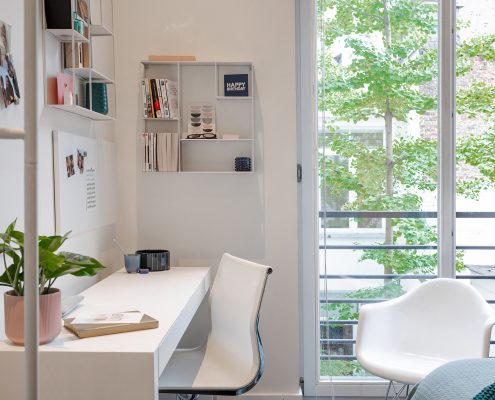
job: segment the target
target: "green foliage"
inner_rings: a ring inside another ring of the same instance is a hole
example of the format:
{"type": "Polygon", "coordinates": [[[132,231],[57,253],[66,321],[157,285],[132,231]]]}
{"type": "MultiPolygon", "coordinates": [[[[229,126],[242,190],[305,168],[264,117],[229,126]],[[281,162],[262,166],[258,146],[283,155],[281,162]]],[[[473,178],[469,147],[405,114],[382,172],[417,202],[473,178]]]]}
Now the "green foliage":
{"type": "MultiPolygon", "coordinates": [[[[328,129],[329,133],[320,137],[320,148],[328,149],[331,156],[320,154],[319,165],[320,177],[331,197],[344,199],[347,192],[353,193],[342,209],[370,211],[422,211],[424,193],[436,193],[438,180],[437,141],[420,132],[418,137],[400,136],[395,131],[399,122],[407,122],[412,113],[423,114],[437,108],[436,90],[432,90],[438,82],[438,53],[434,41],[437,37],[437,5],[421,0],[323,0],[318,2],[318,34],[325,43],[318,56],[318,108],[331,115],[333,121],[357,123],[373,118],[384,119],[386,145],[373,148],[338,130],[335,122],[328,129]],[[343,54],[350,55],[350,60],[333,59],[343,47],[343,54]]],[[[458,175],[456,191],[459,195],[476,200],[484,190],[495,187],[495,88],[491,83],[476,81],[466,87],[459,88],[457,94],[457,113],[472,118],[481,118],[494,123],[494,127],[487,132],[469,136],[459,135],[457,139],[457,167],[465,173],[458,175]]],[[[363,250],[360,261],[371,260],[381,265],[387,273],[408,274],[431,274],[436,272],[438,255],[435,250],[374,250],[363,250]]],[[[385,229],[388,242],[378,244],[434,246],[438,241],[436,226],[421,218],[399,218],[389,220],[385,229]]],[[[495,62],[495,34],[469,39],[457,45],[457,76],[461,77],[471,73],[477,62],[495,62]]],[[[363,289],[347,294],[346,298],[369,299],[394,298],[404,293],[399,280],[384,279],[383,286],[363,289]]],[[[321,375],[353,375],[362,372],[357,363],[342,361],[321,361],[321,375]]],[[[333,319],[348,320],[357,318],[358,312],[355,304],[330,304],[322,307],[333,319]]],[[[464,252],[457,251],[456,267],[459,272],[464,268],[464,252]]],[[[458,20],[458,29],[462,29],[467,23],[458,20]]]]}
{"type": "MultiPolygon", "coordinates": [[[[96,260],[96,259],[78,254],[67,252],[63,252],[55,253],[68,238],[69,233],[62,236],[39,236],[38,242],[39,260],[39,294],[46,294],[57,278],[69,274],[76,276],[92,276],[105,267],[96,260]]],[[[24,295],[24,235],[22,232],[15,230],[16,221],[13,221],[7,228],[5,232],[0,234],[0,255],[3,259],[5,269],[4,273],[0,276],[0,285],[11,287],[19,297],[24,295]]]]}
{"type": "Polygon", "coordinates": [[[358,361],[335,360],[330,361],[320,361],[320,375],[323,376],[372,376],[368,373],[359,365],[358,361]]]}

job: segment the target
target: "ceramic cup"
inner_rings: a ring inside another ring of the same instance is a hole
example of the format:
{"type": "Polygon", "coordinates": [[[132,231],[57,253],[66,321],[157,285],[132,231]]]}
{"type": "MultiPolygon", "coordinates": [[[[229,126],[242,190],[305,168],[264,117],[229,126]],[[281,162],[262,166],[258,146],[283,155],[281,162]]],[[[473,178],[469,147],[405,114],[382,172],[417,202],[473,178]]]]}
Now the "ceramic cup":
{"type": "Polygon", "coordinates": [[[141,259],[141,255],[139,254],[126,254],[128,255],[124,255],[125,264],[125,268],[128,273],[137,273],[140,267],[141,259]]]}

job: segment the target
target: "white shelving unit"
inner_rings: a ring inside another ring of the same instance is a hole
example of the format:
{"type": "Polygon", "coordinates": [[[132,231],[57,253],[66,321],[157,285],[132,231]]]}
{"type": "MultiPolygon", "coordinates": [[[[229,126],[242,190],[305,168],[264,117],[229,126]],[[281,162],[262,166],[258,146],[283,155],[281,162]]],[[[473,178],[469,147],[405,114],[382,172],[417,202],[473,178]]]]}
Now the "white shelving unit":
{"type": "MultiPolygon", "coordinates": [[[[178,118],[147,118],[141,117],[142,121],[141,129],[138,136],[142,133],[179,132],[179,173],[224,173],[247,174],[252,173],[255,169],[254,99],[254,70],[252,62],[174,62],[142,61],[141,78],[160,79],[166,78],[178,82],[178,118]],[[205,104],[215,106],[217,139],[187,139],[189,116],[189,108],[190,104],[205,104]],[[240,97],[224,97],[224,78],[225,74],[248,74],[248,96],[240,97]],[[236,157],[249,157],[251,161],[251,171],[234,171],[234,161],[236,157]],[[234,134],[239,135],[239,139],[223,139],[224,134],[234,134]]],[[[144,146],[139,136],[139,146],[144,146]]],[[[144,110],[140,109],[140,114],[142,117],[144,110]]]]}
{"type": "Polygon", "coordinates": [[[45,88],[45,107],[60,110],[95,121],[113,120],[115,116],[115,83],[112,77],[114,74],[113,45],[112,0],[85,0],[88,8],[88,19],[83,21],[84,33],[78,32],[74,26],[74,16],[76,12],[78,0],[42,0],[43,8],[43,25],[45,33],[43,37],[43,61],[45,88]],[[71,44],[73,57],[72,64],[74,66],[77,44],[82,43],[88,46],[89,67],[80,68],[64,68],[63,61],[63,46],[66,42],[71,44]],[[60,72],[72,75],[74,86],[74,99],[73,104],[59,104],[57,97],[57,76],[60,72]],[[93,103],[93,84],[106,84],[108,111],[106,114],[98,111],[93,103]],[[96,41],[105,36],[100,40],[110,40],[106,43],[110,48],[95,54],[96,41]],[[56,13],[61,16],[60,21],[53,17],[56,13]],[[51,12],[50,21],[45,12],[51,12]],[[99,58],[105,58],[102,63],[99,58]],[[103,71],[99,68],[103,65],[103,71]]]}

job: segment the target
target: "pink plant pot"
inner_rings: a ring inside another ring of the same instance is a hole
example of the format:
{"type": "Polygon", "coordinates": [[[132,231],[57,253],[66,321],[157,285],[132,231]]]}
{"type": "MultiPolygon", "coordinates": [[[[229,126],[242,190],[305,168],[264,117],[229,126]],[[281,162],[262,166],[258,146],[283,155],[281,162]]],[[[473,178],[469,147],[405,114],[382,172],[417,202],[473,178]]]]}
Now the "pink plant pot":
{"type": "MultiPolygon", "coordinates": [[[[39,297],[39,343],[44,344],[48,343],[58,336],[61,330],[61,321],[62,317],[61,310],[61,292],[57,289],[50,289],[50,292],[39,297]]],[[[15,292],[12,290],[4,293],[4,304],[5,332],[8,339],[17,345],[24,345],[24,296],[15,296],[15,292]]]]}

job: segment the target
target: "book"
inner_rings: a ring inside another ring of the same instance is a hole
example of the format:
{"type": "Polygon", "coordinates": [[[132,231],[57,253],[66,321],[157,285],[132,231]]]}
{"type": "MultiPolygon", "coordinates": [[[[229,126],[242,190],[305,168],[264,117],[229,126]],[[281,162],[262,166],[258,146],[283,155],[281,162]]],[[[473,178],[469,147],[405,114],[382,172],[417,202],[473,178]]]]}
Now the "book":
{"type": "Polygon", "coordinates": [[[149,55],[148,58],[149,61],[196,61],[196,57],[191,55],[149,55]]]}
{"type": "Polygon", "coordinates": [[[224,74],[224,96],[229,97],[243,97],[249,96],[249,91],[248,89],[249,85],[248,78],[248,74],[224,74]]]}
{"type": "Polygon", "coordinates": [[[156,79],[156,85],[158,98],[160,106],[161,115],[161,119],[165,117],[162,93],[161,91],[160,80],[158,79],[156,79]]]}
{"type": "Polygon", "coordinates": [[[177,82],[167,79],[165,79],[166,90],[168,102],[168,104],[170,112],[170,118],[178,118],[178,91],[177,82]]]}
{"type": "Polygon", "coordinates": [[[145,84],[145,80],[141,80],[141,91],[142,95],[143,113],[143,117],[146,118],[147,116],[147,104],[146,93],[145,84]]]}
{"type": "Polygon", "coordinates": [[[179,136],[178,132],[170,133],[160,132],[162,133],[142,133],[141,135],[144,152],[142,172],[150,172],[154,171],[161,172],[177,172],[179,168],[179,136]]]}
{"type": "Polygon", "coordinates": [[[159,85],[161,90],[162,96],[163,108],[163,112],[164,118],[170,118],[170,112],[167,95],[166,88],[165,79],[159,79],[159,85]]]}
{"type": "Polygon", "coordinates": [[[162,118],[162,115],[160,106],[160,102],[157,89],[156,80],[154,79],[150,79],[151,84],[152,102],[153,102],[154,116],[156,118],[162,118]]]}
{"type": "MultiPolygon", "coordinates": [[[[99,324],[95,323],[87,323],[71,324],[76,318],[70,318],[64,319],[64,326],[76,335],[79,339],[100,336],[142,330],[158,328],[159,324],[159,321],[146,314],[143,314],[141,321],[137,323],[103,323],[99,324]]],[[[134,312],[139,313],[139,311],[131,311],[130,313],[134,312]]]]}
{"type": "Polygon", "coordinates": [[[149,109],[148,117],[151,118],[155,118],[155,113],[152,95],[151,80],[147,78],[148,101],[149,101],[148,109],[149,109]]]}

